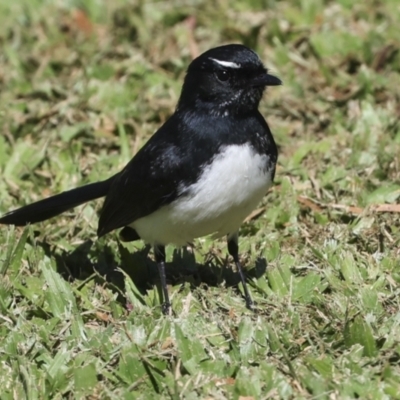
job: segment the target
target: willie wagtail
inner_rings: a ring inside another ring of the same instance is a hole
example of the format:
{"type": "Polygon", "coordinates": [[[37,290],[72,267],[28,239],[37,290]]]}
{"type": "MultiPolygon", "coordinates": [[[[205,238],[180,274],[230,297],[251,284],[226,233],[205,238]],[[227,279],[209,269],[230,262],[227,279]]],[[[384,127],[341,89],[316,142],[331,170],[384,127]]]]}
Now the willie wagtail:
{"type": "Polygon", "coordinates": [[[105,181],[88,184],[39,201],[10,212],[0,218],[0,223],[20,226],[45,220],[86,202],[105,196],[97,231],[99,237],[119,228],[121,240],[128,241],[141,239],[153,246],[160,276],[164,300],[163,313],[169,312],[170,304],[165,275],[165,245],[170,244],[183,246],[204,235],[213,234],[217,237],[227,236],[228,250],[236,265],[243,285],[247,308],[251,308],[253,303],[249,294],[238,254],[238,230],[243,221],[262,199],[274,178],[277,156],[277,148],[267,123],[257,109],[266,86],[281,85],[281,80],[269,74],[257,54],[243,45],[231,44],[210,49],[192,61],[189,66],[175,112],[121,171],[105,181]]]}

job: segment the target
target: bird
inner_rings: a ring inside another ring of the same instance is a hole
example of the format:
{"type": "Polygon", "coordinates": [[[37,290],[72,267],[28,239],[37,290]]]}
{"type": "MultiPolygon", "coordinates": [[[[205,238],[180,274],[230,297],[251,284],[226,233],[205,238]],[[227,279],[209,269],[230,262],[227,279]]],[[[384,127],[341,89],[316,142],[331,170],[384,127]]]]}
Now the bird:
{"type": "Polygon", "coordinates": [[[259,111],[259,104],[267,87],[281,85],[282,81],[278,77],[271,75],[255,51],[241,44],[228,44],[209,49],[189,63],[175,111],[134,156],[121,171],[103,181],[87,184],[38,201],[7,213],[0,218],[0,224],[22,226],[46,220],[89,201],[105,197],[99,218],[97,233],[99,238],[116,229],[121,229],[119,234],[122,241],[142,240],[153,247],[162,289],[162,311],[165,315],[171,312],[171,304],[167,287],[165,268],[166,257],[165,246],[172,245],[181,247],[193,243],[196,238],[210,235],[214,238],[226,237],[228,252],[232,257],[237,268],[243,288],[246,307],[253,310],[254,304],[249,293],[239,255],[238,231],[243,221],[257,206],[273,183],[278,155],[276,143],[266,121],[259,111]]]}

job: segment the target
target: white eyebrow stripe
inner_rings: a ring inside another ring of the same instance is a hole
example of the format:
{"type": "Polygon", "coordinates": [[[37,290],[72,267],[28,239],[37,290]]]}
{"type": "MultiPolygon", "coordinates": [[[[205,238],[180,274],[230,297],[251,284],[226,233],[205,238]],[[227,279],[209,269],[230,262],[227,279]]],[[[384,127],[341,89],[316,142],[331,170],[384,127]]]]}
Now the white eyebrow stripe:
{"type": "Polygon", "coordinates": [[[210,58],[210,59],[224,67],[237,69],[241,68],[241,65],[233,62],[219,60],[214,58],[210,58]]]}

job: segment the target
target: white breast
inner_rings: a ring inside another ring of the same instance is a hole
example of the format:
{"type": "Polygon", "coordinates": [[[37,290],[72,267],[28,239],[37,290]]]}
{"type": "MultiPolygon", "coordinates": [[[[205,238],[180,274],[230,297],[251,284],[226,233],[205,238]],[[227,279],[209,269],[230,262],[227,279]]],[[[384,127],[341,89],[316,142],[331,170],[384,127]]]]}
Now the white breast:
{"type": "Polygon", "coordinates": [[[232,145],[227,147],[215,157],[211,164],[207,166],[197,182],[189,187],[185,194],[170,204],[145,217],[138,219],[130,225],[136,230],[142,239],[151,244],[158,244],[162,245],[171,244],[182,246],[190,242],[195,238],[214,233],[217,236],[235,233],[244,219],[258,204],[272,183],[271,177],[272,171],[265,168],[268,163],[268,156],[256,154],[250,145],[232,145]]]}

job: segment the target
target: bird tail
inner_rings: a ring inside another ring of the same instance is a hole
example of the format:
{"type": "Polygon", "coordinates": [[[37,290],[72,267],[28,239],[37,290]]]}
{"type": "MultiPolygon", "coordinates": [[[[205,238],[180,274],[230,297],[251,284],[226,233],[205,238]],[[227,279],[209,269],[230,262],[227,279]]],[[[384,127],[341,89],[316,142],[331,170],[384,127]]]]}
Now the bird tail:
{"type": "Polygon", "coordinates": [[[90,184],[67,191],[61,193],[53,196],[33,203],[7,213],[4,216],[0,217],[0,224],[6,224],[20,226],[31,224],[46,220],[82,204],[95,199],[106,196],[115,177],[115,175],[107,180],[90,184]]]}

